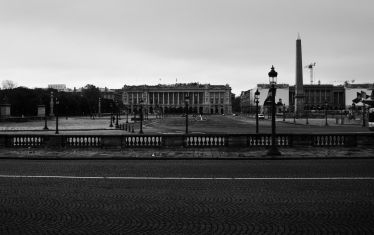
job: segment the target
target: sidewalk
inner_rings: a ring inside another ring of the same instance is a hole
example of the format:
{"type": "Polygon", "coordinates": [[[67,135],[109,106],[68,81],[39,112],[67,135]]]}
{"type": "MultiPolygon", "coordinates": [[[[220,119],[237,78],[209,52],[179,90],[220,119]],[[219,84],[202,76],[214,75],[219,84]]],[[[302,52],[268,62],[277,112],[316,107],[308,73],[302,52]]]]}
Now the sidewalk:
{"type": "Polygon", "coordinates": [[[320,159],[328,159],[351,158],[374,158],[374,147],[365,149],[353,148],[332,147],[328,148],[310,147],[305,148],[280,148],[282,155],[273,157],[266,155],[268,149],[262,148],[246,148],[234,149],[214,148],[206,149],[190,148],[186,149],[182,148],[172,149],[129,149],[115,150],[93,149],[88,150],[84,149],[64,149],[60,150],[50,149],[22,148],[12,149],[8,148],[4,149],[0,149],[0,159],[84,159],[233,159],[320,159]]]}

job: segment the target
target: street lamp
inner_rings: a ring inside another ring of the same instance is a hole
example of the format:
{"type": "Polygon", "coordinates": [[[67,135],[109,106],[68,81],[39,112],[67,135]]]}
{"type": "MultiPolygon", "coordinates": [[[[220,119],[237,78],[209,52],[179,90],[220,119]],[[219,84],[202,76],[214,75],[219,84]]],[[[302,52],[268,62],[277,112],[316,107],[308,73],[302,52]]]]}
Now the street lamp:
{"type": "Polygon", "coordinates": [[[44,123],[45,124],[43,130],[49,130],[49,129],[47,125],[47,116],[46,107],[45,110],[44,123]]]}
{"type": "Polygon", "coordinates": [[[306,118],[306,124],[309,124],[308,117],[308,107],[309,109],[308,104],[305,104],[305,108],[306,118]]]}
{"type": "Polygon", "coordinates": [[[283,104],[283,122],[285,122],[285,104],[283,104]]]}
{"type": "Polygon", "coordinates": [[[328,103],[326,99],[325,102],[325,126],[328,126],[327,117],[327,107],[328,103]]]}
{"type": "Polygon", "coordinates": [[[274,70],[274,66],[272,66],[271,71],[268,73],[270,85],[271,85],[271,94],[272,94],[271,98],[272,124],[271,143],[271,147],[267,153],[267,155],[272,156],[274,156],[281,155],[281,154],[277,147],[276,135],[276,131],[275,108],[275,96],[277,79],[277,75],[278,73],[274,70]]]}
{"type": "Polygon", "coordinates": [[[113,122],[112,118],[113,114],[113,105],[114,104],[110,103],[111,114],[110,115],[110,123],[109,127],[113,127],[113,122]]]}
{"type": "Polygon", "coordinates": [[[188,110],[189,100],[189,96],[186,96],[185,99],[185,108],[186,124],[186,134],[188,134],[188,110]]]}
{"type": "Polygon", "coordinates": [[[43,130],[49,130],[48,126],[47,125],[47,114],[45,113],[44,119],[45,123],[43,124],[45,124],[43,130]]]}
{"type": "Polygon", "coordinates": [[[129,108],[127,106],[126,115],[126,123],[128,123],[128,118],[129,108]]]}
{"type": "Polygon", "coordinates": [[[259,114],[258,106],[260,93],[258,90],[258,88],[254,94],[255,97],[254,97],[256,105],[256,134],[260,133],[259,132],[258,114],[259,114]]]}
{"type": "Polygon", "coordinates": [[[55,110],[56,120],[56,129],[55,134],[59,134],[58,123],[58,117],[59,105],[59,101],[57,97],[56,98],[56,106],[55,110]]]}
{"type": "Polygon", "coordinates": [[[139,134],[143,134],[142,121],[143,123],[143,101],[141,98],[140,103],[140,129],[139,134]]]}
{"type": "Polygon", "coordinates": [[[98,107],[98,116],[101,117],[101,99],[99,96],[98,107]]]}
{"type": "Polygon", "coordinates": [[[116,109],[115,107],[116,113],[116,121],[115,128],[119,128],[119,122],[118,124],[119,114],[119,110],[118,101],[116,101],[116,107],[115,105],[116,109]]]}
{"type": "Polygon", "coordinates": [[[363,119],[362,127],[365,127],[366,125],[366,114],[365,110],[366,112],[366,107],[364,106],[366,106],[363,102],[362,115],[362,121],[363,119]]]}
{"type": "Polygon", "coordinates": [[[343,125],[344,123],[344,119],[343,115],[344,113],[344,109],[343,105],[341,105],[340,110],[340,114],[341,118],[340,116],[341,122],[340,124],[343,125]]]}

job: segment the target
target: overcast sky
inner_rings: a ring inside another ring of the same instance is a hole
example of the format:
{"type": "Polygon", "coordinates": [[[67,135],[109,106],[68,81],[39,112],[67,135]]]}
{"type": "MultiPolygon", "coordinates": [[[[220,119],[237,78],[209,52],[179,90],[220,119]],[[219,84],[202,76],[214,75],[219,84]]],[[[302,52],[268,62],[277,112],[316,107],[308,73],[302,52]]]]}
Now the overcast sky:
{"type": "MultiPolygon", "coordinates": [[[[70,88],[93,84],[101,87],[120,88],[124,85],[149,84],[149,85],[194,82],[216,84],[230,84],[233,92],[239,95],[241,91],[251,89],[258,83],[268,83],[267,74],[273,64],[278,74],[278,82],[293,85],[295,81],[295,41],[299,31],[302,41],[304,66],[316,61],[315,80],[325,83],[342,83],[346,80],[355,80],[355,83],[374,82],[371,72],[374,68],[373,54],[374,50],[374,0],[316,0],[312,1],[292,0],[107,0],[0,0],[0,80],[12,80],[20,86],[35,87],[45,87],[49,84],[65,84],[70,88]]],[[[304,83],[309,83],[309,73],[304,69],[304,83]]]]}

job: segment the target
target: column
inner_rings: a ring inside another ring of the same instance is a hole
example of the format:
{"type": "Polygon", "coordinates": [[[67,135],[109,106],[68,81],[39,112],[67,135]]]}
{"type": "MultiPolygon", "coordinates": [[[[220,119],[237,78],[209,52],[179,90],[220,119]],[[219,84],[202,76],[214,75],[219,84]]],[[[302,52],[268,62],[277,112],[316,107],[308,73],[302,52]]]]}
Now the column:
{"type": "Polygon", "coordinates": [[[155,92],[152,92],[153,100],[152,106],[154,107],[155,105],[155,92]]]}

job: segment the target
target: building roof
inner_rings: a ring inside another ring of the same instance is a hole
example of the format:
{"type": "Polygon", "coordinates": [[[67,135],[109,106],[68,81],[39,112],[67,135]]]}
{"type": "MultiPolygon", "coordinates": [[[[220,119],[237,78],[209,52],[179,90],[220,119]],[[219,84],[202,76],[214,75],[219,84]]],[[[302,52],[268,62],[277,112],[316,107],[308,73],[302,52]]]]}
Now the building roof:
{"type": "Polygon", "coordinates": [[[140,90],[145,89],[143,90],[152,89],[197,89],[195,88],[202,89],[230,89],[231,91],[231,87],[228,84],[224,85],[213,85],[209,84],[191,83],[177,83],[173,84],[168,84],[148,85],[135,85],[131,86],[127,85],[124,85],[123,89],[136,90],[140,90]]]}
{"type": "Polygon", "coordinates": [[[346,84],[345,86],[346,88],[357,89],[374,89],[374,84],[370,83],[366,83],[362,84],[346,84]]]}

